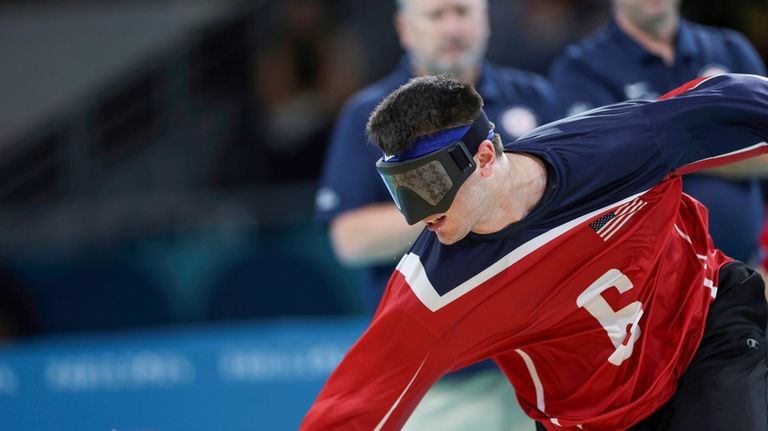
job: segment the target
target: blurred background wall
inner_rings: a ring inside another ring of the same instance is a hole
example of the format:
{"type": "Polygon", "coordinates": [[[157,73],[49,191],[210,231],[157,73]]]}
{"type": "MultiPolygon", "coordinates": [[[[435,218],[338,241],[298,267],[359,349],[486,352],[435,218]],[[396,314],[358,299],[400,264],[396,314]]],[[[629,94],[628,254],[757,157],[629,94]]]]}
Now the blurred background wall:
{"type": "MultiPolygon", "coordinates": [[[[398,61],[400,51],[391,21],[395,2],[370,0],[346,1],[302,0],[268,1],[202,0],[160,1],[5,1],[0,4],[0,212],[0,267],[5,285],[14,285],[16,301],[28,301],[21,330],[42,333],[101,330],[142,324],[163,325],[232,317],[269,317],[280,314],[331,314],[359,312],[355,272],[338,266],[329,251],[324,232],[312,223],[311,209],[315,185],[334,116],[349,94],[387,73],[398,61]],[[283,290],[292,288],[316,293],[304,307],[283,290]],[[241,310],[228,317],[224,297],[240,305],[241,310]],[[265,303],[248,311],[246,304],[258,294],[265,303]],[[99,314],[109,303],[111,320],[99,314]],[[144,303],[152,304],[151,310],[134,311],[144,303]],[[238,282],[247,287],[230,293],[238,282]]],[[[550,60],[568,43],[593,31],[608,16],[606,0],[491,1],[492,29],[488,56],[497,63],[545,73],[550,60]]],[[[712,1],[684,2],[684,15],[692,20],[740,29],[766,56],[768,48],[766,5],[761,1],[740,0],[738,6],[712,1]]]]}
{"type": "MultiPolygon", "coordinates": [[[[110,340],[130,337],[131,330],[160,331],[234,321],[273,324],[277,318],[319,316],[361,316],[362,309],[356,270],[341,267],[332,255],[325,232],[312,218],[314,192],[332,121],[348,95],[391,71],[401,54],[392,24],[394,0],[305,0],[5,1],[0,1],[0,327],[8,354],[61,337],[100,334],[110,340]]],[[[489,0],[493,30],[488,55],[495,62],[545,74],[550,60],[567,44],[592,32],[607,19],[607,0],[489,0]]],[[[764,0],[736,0],[728,3],[702,0],[683,2],[683,16],[695,21],[741,30],[768,60],[768,7],[764,0]]],[[[0,365],[0,393],[10,378],[0,365]]],[[[353,339],[354,331],[340,340],[342,346],[353,339]]]]}

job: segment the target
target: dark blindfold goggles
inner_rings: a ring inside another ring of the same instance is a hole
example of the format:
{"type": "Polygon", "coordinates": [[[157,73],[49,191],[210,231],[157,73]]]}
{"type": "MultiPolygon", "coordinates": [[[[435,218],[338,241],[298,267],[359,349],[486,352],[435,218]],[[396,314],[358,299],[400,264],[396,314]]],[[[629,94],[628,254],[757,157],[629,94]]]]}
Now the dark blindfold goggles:
{"type": "Polygon", "coordinates": [[[446,212],[450,207],[460,187],[474,171],[476,166],[473,156],[482,141],[493,138],[494,129],[482,110],[480,114],[471,125],[459,127],[417,139],[411,150],[397,156],[385,156],[376,163],[376,167],[399,210],[403,213],[408,223],[412,225],[432,215],[446,212]]]}

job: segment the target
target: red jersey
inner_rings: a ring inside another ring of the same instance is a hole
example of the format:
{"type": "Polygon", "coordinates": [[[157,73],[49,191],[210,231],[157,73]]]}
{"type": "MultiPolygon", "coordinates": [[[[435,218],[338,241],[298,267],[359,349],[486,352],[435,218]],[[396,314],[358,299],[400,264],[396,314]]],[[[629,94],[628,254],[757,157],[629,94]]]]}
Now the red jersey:
{"type": "Polygon", "coordinates": [[[697,82],[673,98],[657,102],[626,102],[546,125],[507,146],[505,151],[532,154],[546,162],[549,185],[539,204],[524,219],[488,236],[471,233],[454,245],[442,245],[430,231],[424,231],[398,265],[371,325],[328,380],[301,429],[399,429],[428,388],[444,374],[491,357],[502,368],[513,385],[524,412],[551,430],[621,430],[641,421],[670,399],[700,343],[710,302],[717,294],[718,269],[729,260],[713,246],[708,234],[706,209],[681,191],[680,173],[766,152],[768,132],[768,80],[749,75],[724,75],[697,82]]]}

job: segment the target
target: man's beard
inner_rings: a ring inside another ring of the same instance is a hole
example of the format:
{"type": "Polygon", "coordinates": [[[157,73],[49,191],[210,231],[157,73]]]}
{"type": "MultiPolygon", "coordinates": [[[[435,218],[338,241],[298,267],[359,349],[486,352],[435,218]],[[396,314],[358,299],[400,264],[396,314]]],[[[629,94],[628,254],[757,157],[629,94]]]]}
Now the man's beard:
{"type": "Polygon", "coordinates": [[[465,50],[455,61],[447,62],[438,58],[432,59],[426,59],[414,54],[414,59],[429,75],[451,75],[455,77],[459,77],[478,66],[482,61],[485,46],[484,45],[472,50],[465,50]]]}

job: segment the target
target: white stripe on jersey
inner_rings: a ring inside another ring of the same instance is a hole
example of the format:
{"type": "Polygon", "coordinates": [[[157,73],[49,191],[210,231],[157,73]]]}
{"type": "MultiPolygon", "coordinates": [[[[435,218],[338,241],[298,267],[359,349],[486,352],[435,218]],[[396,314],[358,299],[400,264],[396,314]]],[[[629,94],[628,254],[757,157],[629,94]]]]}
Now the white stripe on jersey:
{"type": "MultiPolygon", "coordinates": [[[[716,298],[717,291],[717,287],[711,279],[704,278],[704,286],[710,289],[710,293],[712,298],[716,298]]],[[[680,236],[684,239],[689,243],[692,244],[691,238],[685,233],[675,224],[674,226],[680,236]]],[[[703,266],[705,270],[705,272],[708,267],[707,260],[707,256],[699,254],[696,254],[697,258],[703,262],[703,266]]]]}
{"type": "Polygon", "coordinates": [[[747,152],[752,151],[761,147],[768,147],[768,143],[764,142],[761,142],[751,146],[743,148],[727,153],[716,156],[700,159],[687,165],[682,166],[676,169],[679,170],[684,170],[688,166],[700,164],[708,161],[715,160],[732,156],[747,152]]]}
{"type": "Polygon", "coordinates": [[[374,429],[374,431],[380,431],[396,408],[403,397],[407,392],[415,380],[429,356],[428,354],[424,359],[419,367],[416,371],[412,378],[403,391],[382,419],[377,425],[374,429]]]}
{"type": "Polygon", "coordinates": [[[716,287],[711,279],[707,279],[705,278],[704,282],[704,286],[709,288],[711,291],[711,295],[713,299],[715,299],[717,294],[717,285],[716,287]]]}
{"type": "Polygon", "coordinates": [[[648,191],[646,190],[581,216],[554,228],[526,242],[463,283],[441,296],[434,288],[427,275],[418,255],[410,252],[404,255],[396,268],[404,277],[407,283],[414,293],[427,308],[434,312],[454,301],[540,248],[572,229],[608,210],[630,202],[648,191]]]}
{"type": "Polygon", "coordinates": [[[540,412],[545,413],[545,404],[543,390],[543,386],[537,371],[535,365],[529,355],[520,349],[515,349],[515,352],[519,354],[525,363],[526,366],[532,379],[536,395],[537,408],[540,412]]]}
{"type": "MultiPolygon", "coordinates": [[[[675,224],[674,226],[680,236],[684,239],[690,244],[692,245],[692,241],[690,237],[686,234],[675,224]]],[[[699,256],[701,256],[697,254],[697,258],[699,256]]]]}

